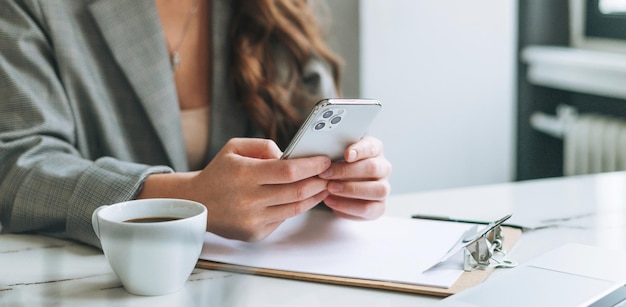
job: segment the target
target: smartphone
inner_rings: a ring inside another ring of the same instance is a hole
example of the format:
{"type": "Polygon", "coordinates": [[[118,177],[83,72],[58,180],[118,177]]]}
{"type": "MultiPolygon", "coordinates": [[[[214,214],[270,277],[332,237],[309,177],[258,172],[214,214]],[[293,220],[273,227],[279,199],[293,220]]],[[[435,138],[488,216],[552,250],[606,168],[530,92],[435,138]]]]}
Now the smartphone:
{"type": "Polygon", "coordinates": [[[333,161],[343,160],[345,150],[350,145],[360,140],[367,132],[371,123],[382,108],[382,104],[378,100],[364,99],[352,99],[339,98],[335,99],[325,99],[320,101],[315,105],[302,125],[284,152],[282,159],[298,158],[322,155],[329,157],[333,161]]]}

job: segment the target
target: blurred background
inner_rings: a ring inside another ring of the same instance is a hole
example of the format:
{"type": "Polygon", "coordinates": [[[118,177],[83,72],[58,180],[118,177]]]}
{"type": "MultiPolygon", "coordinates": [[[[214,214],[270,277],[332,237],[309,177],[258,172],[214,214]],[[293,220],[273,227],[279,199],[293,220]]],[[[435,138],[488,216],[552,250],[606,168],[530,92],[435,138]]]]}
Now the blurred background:
{"type": "Polygon", "coordinates": [[[626,169],[626,85],[626,0],[345,0],[337,1],[327,0],[329,43],[346,61],[342,84],[344,96],[380,99],[384,109],[370,129],[370,133],[384,140],[386,157],[393,163],[392,194],[610,171],[626,169]]]}
{"type": "Polygon", "coordinates": [[[514,151],[514,93],[516,26],[516,0],[481,0],[475,1],[453,0],[344,0],[340,1],[327,1],[332,18],[330,44],[345,59],[345,71],[343,83],[344,96],[380,99],[383,104],[383,110],[369,132],[383,140],[387,158],[393,163],[392,193],[396,193],[511,181],[513,177],[514,151]]]}

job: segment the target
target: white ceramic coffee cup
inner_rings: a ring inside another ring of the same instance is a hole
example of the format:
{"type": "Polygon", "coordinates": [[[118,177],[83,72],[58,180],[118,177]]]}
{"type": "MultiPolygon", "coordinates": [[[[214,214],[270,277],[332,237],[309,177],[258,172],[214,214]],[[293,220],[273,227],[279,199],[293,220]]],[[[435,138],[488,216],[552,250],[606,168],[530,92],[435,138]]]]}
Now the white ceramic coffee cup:
{"type": "Polygon", "coordinates": [[[164,295],[182,289],[194,268],[200,255],[206,230],[207,210],[202,204],[193,201],[178,199],[155,199],[130,200],[128,201],[100,207],[93,212],[92,223],[95,233],[99,238],[105,255],[111,267],[128,292],[139,295],[164,295]],[[127,220],[150,217],[174,217],[180,219],[164,222],[132,223],[127,220]]]}

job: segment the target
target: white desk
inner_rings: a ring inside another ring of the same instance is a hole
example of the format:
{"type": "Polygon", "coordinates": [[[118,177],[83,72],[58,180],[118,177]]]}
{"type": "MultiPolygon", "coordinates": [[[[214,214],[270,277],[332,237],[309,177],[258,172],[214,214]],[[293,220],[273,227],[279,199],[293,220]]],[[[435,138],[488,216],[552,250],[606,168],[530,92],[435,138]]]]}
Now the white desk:
{"type": "MultiPolygon", "coordinates": [[[[138,297],[125,292],[99,250],[73,242],[41,236],[2,234],[0,238],[0,306],[74,305],[131,306],[330,306],[411,306],[428,305],[439,298],[412,294],[339,286],[196,269],[182,291],[162,297],[138,297]]],[[[393,196],[389,200],[387,215],[409,217],[414,213],[460,216],[473,219],[489,219],[511,212],[520,217],[533,217],[539,212],[544,216],[555,217],[564,211],[572,214],[592,210],[593,214],[585,217],[562,222],[561,226],[525,232],[510,253],[511,257],[521,262],[566,242],[576,242],[626,250],[626,172],[559,179],[552,179],[445,190],[393,196]]],[[[503,270],[496,270],[495,274],[501,274],[503,270]]]]}

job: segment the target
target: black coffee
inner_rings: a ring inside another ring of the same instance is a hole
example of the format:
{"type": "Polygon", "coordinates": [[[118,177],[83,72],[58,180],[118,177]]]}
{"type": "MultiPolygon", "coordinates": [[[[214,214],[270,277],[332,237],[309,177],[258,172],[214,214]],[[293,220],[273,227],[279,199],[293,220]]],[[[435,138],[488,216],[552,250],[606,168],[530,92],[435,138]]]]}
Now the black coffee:
{"type": "Polygon", "coordinates": [[[178,220],[182,218],[174,217],[145,217],[143,218],[137,218],[126,220],[123,222],[134,223],[147,223],[164,222],[178,220]]]}

